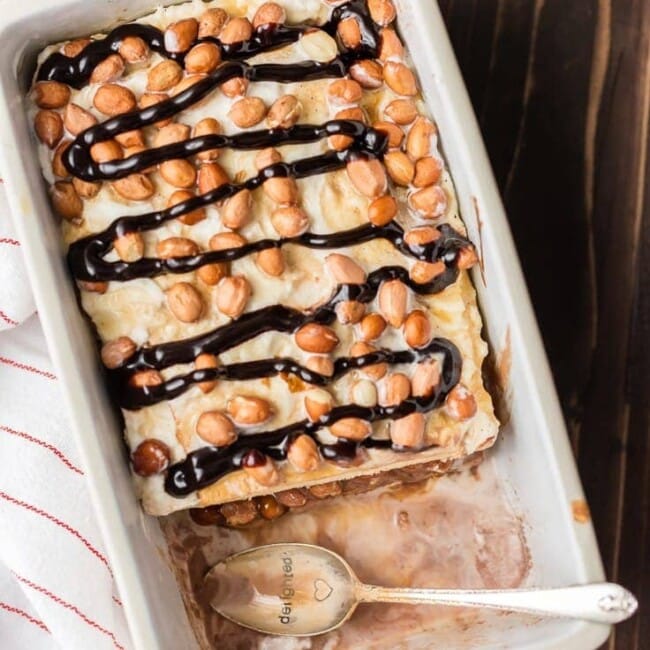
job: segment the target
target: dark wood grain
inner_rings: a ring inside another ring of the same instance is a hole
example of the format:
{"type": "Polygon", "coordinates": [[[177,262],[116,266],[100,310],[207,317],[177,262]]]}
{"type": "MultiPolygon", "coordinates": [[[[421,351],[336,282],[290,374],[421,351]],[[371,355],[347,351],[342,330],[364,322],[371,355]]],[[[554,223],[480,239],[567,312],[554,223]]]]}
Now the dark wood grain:
{"type": "Polygon", "coordinates": [[[648,162],[650,123],[650,2],[643,0],[439,0],[476,111],[507,210],[551,364],[590,507],[608,577],[629,587],[640,598],[641,611],[634,619],[617,627],[608,644],[618,650],[650,647],[650,291],[650,169],[648,162]]]}

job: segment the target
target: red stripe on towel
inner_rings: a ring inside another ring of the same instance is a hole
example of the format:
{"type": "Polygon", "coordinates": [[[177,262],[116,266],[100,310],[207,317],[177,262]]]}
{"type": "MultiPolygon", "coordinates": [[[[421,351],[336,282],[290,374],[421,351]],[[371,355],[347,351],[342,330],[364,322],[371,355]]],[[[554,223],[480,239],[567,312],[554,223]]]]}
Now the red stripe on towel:
{"type": "Polygon", "coordinates": [[[0,490],[0,498],[34,513],[50,521],[59,527],[65,530],[76,538],[94,555],[105,565],[112,577],[112,572],[109,563],[105,556],[101,553],[80,533],[68,524],[59,519],[53,515],[31,504],[25,502],[9,495],[0,490]]]}
{"type": "Polygon", "coordinates": [[[50,632],[46,625],[40,620],[33,617],[28,613],[21,609],[15,607],[7,603],[0,601],[0,609],[17,615],[25,619],[40,628],[46,632],[50,632]]]}
{"type": "Polygon", "coordinates": [[[49,598],[66,609],[73,612],[86,623],[90,626],[96,629],[112,639],[113,643],[118,650],[125,650],[123,646],[119,644],[114,634],[99,624],[92,620],[74,605],[65,601],[45,588],[21,576],[14,573],[17,580],[49,598]]]}
{"type": "Polygon", "coordinates": [[[3,357],[0,357],[0,363],[2,363],[12,367],[30,372],[40,375],[46,378],[55,380],[56,376],[52,373],[26,364],[21,363],[17,361],[3,357]]]}
{"type": "Polygon", "coordinates": [[[76,466],[57,448],[53,445],[45,441],[39,439],[27,433],[16,430],[4,425],[0,425],[0,431],[16,436],[38,445],[46,449],[51,452],[57,457],[71,470],[80,475],[84,475],[84,472],[76,466]]]}

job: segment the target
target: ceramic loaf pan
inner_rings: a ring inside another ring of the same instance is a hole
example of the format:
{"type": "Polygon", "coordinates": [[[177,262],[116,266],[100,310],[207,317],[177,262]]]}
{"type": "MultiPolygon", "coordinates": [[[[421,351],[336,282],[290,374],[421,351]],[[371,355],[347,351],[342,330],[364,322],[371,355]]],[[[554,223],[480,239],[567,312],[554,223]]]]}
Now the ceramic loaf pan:
{"type": "MultiPolygon", "coordinates": [[[[82,453],[94,501],[137,649],[192,648],[195,644],[172,572],[166,560],[165,544],[156,520],[142,514],[133,491],[118,424],[107,398],[90,332],[78,308],[65,264],[57,226],[50,209],[22,103],[34,71],[36,55],[47,44],[107,29],[119,22],[144,15],[163,3],[146,0],[116,0],[110,3],[84,0],[32,0],[27,7],[17,4],[5,7],[0,74],[0,109],[1,167],[46,335],[69,408],[73,430],[82,453]]],[[[604,576],[591,524],[574,522],[571,505],[583,497],[547,363],[506,220],[476,124],[437,6],[432,0],[397,2],[399,28],[417,69],[427,103],[440,129],[442,145],[458,194],[462,216],[483,260],[474,275],[487,335],[501,369],[501,389],[507,401],[509,418],[495,451],[497,467],[526,522],[533,567],[531,581],[541,586],[599,580],[604,576]]],[[[484,632],[486,647],[596,648],[605,638],[609,628],[585,623],[547,622],[505,631],[497,624],[484,632]]]]}

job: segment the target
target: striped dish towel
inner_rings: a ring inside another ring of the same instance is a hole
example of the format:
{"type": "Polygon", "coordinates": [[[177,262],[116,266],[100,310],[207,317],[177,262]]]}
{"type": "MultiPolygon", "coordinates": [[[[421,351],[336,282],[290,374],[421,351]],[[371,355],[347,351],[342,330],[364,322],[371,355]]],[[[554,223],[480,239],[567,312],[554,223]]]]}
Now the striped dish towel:
{"type": "Polygon", "coordinates": [[[0,185],[0,601],[0,649],[5,650],[110,650],[129,650],[131,646],[122,606],[91,505],[82,467],[70,433],[57,379],[51,365],[22,262],[20,244],[15,238],[10,222],[4,186],[0,185]]]}

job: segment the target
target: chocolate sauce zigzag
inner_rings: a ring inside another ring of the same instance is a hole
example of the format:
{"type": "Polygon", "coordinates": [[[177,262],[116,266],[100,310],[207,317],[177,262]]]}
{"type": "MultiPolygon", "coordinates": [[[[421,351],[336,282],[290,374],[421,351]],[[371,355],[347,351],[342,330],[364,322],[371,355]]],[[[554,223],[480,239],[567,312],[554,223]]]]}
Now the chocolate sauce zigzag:
{"type": "MultiPolygon", "coordinates": [[[[355,18],[360,26],[361,42],[357,48],[349,49],[337,38],[342,61],[348,62],[361,58],[376,57],[378,48],[378,38],[375,27],[367,11],[364,0],[351,0],[333,10],[330,20],[322,25],[302,25],[292,26],[270,23],[258,26],[248,41],[225,43],[214,37],[197,38],[193,45],[205,42],[218,44],[223,60],[238,60],[251,57],[266,51],[275,49],[296,41],[303,35],[314,29],[320,29],[335,37],[338,24],[347,18],[355,18]]],[[[38,69],[37,81],[58,81],[80,89],[90,78],[95,67],[110,55],[118,52],[122,39],[131,36],[138,37],[145,41],[152,51],[183,64],[186,53],[169,52],[164,46],[164,32],[152,26],[140,23],[128,23],[115,28],[102,39],[92,41],[77,56],[69,57],[59,52],[52,53],[38,69]]]]}
{"type": "MultiPolygon", "coordinates": [[[[307,311],[303,311],[282,305],[273,305],[243,314],[236,320],[210,331],[191,338],[139,348],[120,366],[111,372],[116,374],[129,373],[147,369],[161,370],[174,365],[193,362],[199,354],[208,353],[217,355],[244,343],[268,331],[291,333],[309,323],[328,324],[336,320],[336,307],[339,303],[352,300],[367,303],[374,299],[382,283],[388,280],[399,280],[409,286],[418,293],[431,293],[436,287],[437,278],[426,284],[417,284],[408,277],[408,270],[398,266],[387,266],[376,270],[369,274],[364,284],[344,284],[338,285],[331,298],[325,303],[307,311]]],[[[458,269],[448,266],[446,273],[456,274],[458,269]]],[[[447,281],[443,279],[439,283],[446,286],[447,281]]]]}
{"type": "Polygon", "coordinates": [[[423,361],[438,350],[441,341],[449,342],[438,338],[423,348],[396,351],[382,349],[356,357],[339,357],[334,362],[334,370],[332,375],[323,375],[301,365],[292,358],[270,358],[254,361],[237,363],[211,368],[196,370],[172,378],[159,385],[155,385],[139,388],[123,383],[118,386],[120,406],[128,410],[134,410],[164,401],[171,400],[187,391],[192,385],[203,382],[217,380],[237,381],[258,379],[282,374],[295,376],[310,385],[324,386],[353,370],[380,363],[395,364],[403,364],[423,361]]]}
{"type": "MultiPolygon", "coordinates": [[[[367,303],[374,299],[382,283],[387,280],[399,280],[418,293],[433,293],[449,285],[449,276],[457,276],[457,269],[449,267],[439,276],[427,284],[418,284],[409,279],[407,270],[397,265],[378,269],[370,274],[364,284],[340,284],[329,301],[311,310],[305,312],[282,305],[274,305],[244,314],[233,322],[192,338],[140,348],[119,367],[110,371],[115,393],[122,407],[131,410],[174,398],[190,388],[192,384],[210,379],[213,371],[196,371],[183,377],[175,377],[160,385],[137,387],[130,385],[128,380],[133,373],[148,369],[161,370],[177,364],[193,362],[200,354],[207,353],[217,355],[249,341],[266,332],[272,331],[290,333],[309,323],[330,324],[336,319],[336,307],[339,303],[351,300],[367,303]]],[[[218,368],[215,373],[226,379],[246,379],[259,378],[282,372],[296,374],[309,383],[326,384],[320,376],[299,366],[291,360],[276,360],[268,359],[218,368]]],[[[395,352],[395,359],[387,352],[378,353],[381,358],[366,354],[366,359],[355,363],[345,359],[336,359],[335,375],[339,375],[355,367],[360,367],[385,360],[391,363],[404,363],[402,356],[409,354],[415,355],[411,361],[421,357],[420,353],[395,352]]]]}
{"type": "Polygon", "coordinates": [[[383,406],[365,407],[354,404],[338,406],[315,422],[305,419],[274,430],[256,433],[243,433],[228,447],[207,446],[189,453],[184,460],[170,466],[167,471],[164,484],[166,492],[175,497],[182,497],[213,483],[226,474],[247,464],[249,457],[255,463],[256,451],[263,463],[265,455],[277,460],[284,460],[292,440],[297,435],[306,434],[313,438],[325,459],[335,461],[350,461],[355,458],[360,447],[396,449],[390,440],[367,438],[359,442],[340,440],[332,445],[321,442],[317,434],[320,429],[325,428],[344,418],[357,418],[370,422],[388,419],[398,419],[415,412],[427,412],[437,408],[460,379],[461,363],[460,353],[454,344],[444,339],[437,339],[429,346],[443,356],[440,384],[429,397],[412,397],[395,406],[383,406]]]}

